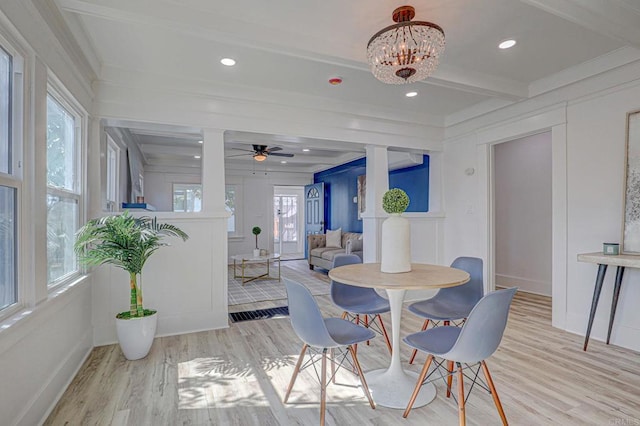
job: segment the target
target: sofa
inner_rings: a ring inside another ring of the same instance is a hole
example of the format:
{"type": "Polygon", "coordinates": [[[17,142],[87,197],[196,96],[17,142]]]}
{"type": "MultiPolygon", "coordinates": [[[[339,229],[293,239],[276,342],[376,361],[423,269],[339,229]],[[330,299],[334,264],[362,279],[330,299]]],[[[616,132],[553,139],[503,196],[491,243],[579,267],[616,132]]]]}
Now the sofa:
{"type": "Polygon", "coordinates": [[[333,267],[333,260],[335,255],[345,253],[358,255],[362,260],[363,254],[363,242],[361,233],[343,232],[341,236],[341,247],[326,247],[326,234],[312,234],[307,236],[308,248],[308,259],[309,267],[312,271],[315,266],[329,270],[333,267]]]}

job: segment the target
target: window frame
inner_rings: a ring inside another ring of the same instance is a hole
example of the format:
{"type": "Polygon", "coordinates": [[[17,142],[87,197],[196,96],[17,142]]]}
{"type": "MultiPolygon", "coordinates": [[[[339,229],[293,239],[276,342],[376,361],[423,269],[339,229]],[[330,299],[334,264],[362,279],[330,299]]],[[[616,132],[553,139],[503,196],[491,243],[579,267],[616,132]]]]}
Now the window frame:
{"type": "Polygon", "coordinates": [[[9,124],[8,151],[11,158],[8,173],[0,172],[0,185],[14,190],[14,220],[13,229],[15,242],[13,249],[14,285],[15,293],[13,302],[3,308],[0,308],[0,319],[8,317],[22,309],[26,302],[25,297],[28,292],[24,287],[26,281],[24,277],[24,259],[28,258],[23,240],[24,233],[23,228],[28,221],[24,221],[22,209],[24,180],[23,164],[25,115],[24,103],[25,99],[25,56],[9,39],[5,38],[4,34],[0,33],[0,49],[10,56],[11,62],[10,67],[9,98],[9,124]]]}
{"type": "Polygon", "coordinates": [[[107,144],[106,145],[106,180],[107,184],[106,188],[106,203],[107,211],[112,212],[118,211],[119,207],[120,189],[120,164],[121,148],[113,139],[109,134],[105,132],[107,144]],[[112,151],[115,158],[115,163],[112,170],[110,162],[110,151],[112,151]],[[109,175],[111,170],[113,172],[113,176],[109,175]],[[114,199],[109,199],[112,194],[114,199]]]}
{"type": "MultiPolygon", "coordinates": [[[[202,195],[200,199],[200,210],[196,211],[176,211],[173,202],[176,192],[176,186],[183,186],[198,187],[201,193],[202,194],[203,188],[202,183],[192,183],[176,182],[172,182],[172,211],[176,213],[202,213],[202,195]]],[[[185,198],[185,205],[187,200],[185,198]]]]}
{"type": "Polygon", "coordinates": [[[227,235],[228,239],[234,239],[239,240],[244,238],[243,231],[244,227],[243,216],[243,184],[241,179],[229,179],[228,177],[225,183],[225,194],[228,187],[234,187],[235,191],[235,209],[234,213],[235,219],[235,231],[231,232],[227,231],[227,235]]]}
{"type": "MultiPolygon", "coordinates": [[[[85,222],[86,202],[86,161],[82,160],[86,158],[86,147],[88,114],[55,76],[50,73],[45,98],[51,98],[69,114],[74,117],[74,142],[75,156],[74,160],[75,174],[74,191],[49,185],[46,176],[44,184],[47,197],[51,195],[76,201],[77,207],[77,225],[79,229],[85,222]]],[[[75,280],[81,275],[85,273],[85,269],[76,261],[76,268],[52,281],[49,281],[49,260],[47,255],[46,266],[46,285],[49,292],[55,291],[59,287],[75,280]]],[[[45,238],[45,244],[48,244],[48,238],[45,238]]],[[[47,142],[45,134],[45,148],[47,142]]]]}

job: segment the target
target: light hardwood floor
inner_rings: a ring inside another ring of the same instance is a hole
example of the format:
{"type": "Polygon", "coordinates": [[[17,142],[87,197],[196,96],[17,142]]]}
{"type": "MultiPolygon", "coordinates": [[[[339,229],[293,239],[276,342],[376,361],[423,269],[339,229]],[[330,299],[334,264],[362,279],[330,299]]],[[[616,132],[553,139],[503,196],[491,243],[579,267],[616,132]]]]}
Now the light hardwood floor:
{"type": "MultiPolygon", "coordinates": [[[[116,345],[95,348],[45,424],[57,425],[315,425],[319,419],[319,387],[311,370],[302,371],[286,406],[282,399],[302,345],[290,327],[288,318],[234,323],[227,329],[156,339],[150,354],[145,360],[127,362],[116,345]]],[[[640,354],[591,339],[587,353],[581,351],[583,337],[556,330],[550,326],[550,300],[544,297],[520,293],[515,298],[505,336],[498,351],[487,362],[511,425],[640,425],[640,354]]],[[[445,397],[444,384],[437,382],[438,396],[427,406],[413,410],[407,420],[401,417],[403,411],[379,407],[372,411],[352,374],[344,370],[338,373],[338,383],[328,387],[327,425],[455,425],[458,421],[456,403],[445,397]]],[[[476,386],[467,404],[467,422],[471,425],[492,425],[501,424],[490,395],[476,386]]],[[[389,355],[382,339],[376,337],[369,347],[359,346],[358,353],[364,370],[386,367],[389,355]]],[[[417,330],[422,322],[404,310],[402,334],[417,330]]],[[[317,298],[325,315],[339,315],[327,295],[317,298]]],[[[271,301],[247,306],[236,306],[234,311],[280,306],[287,301],[271,301]]],[[[402,359],[407,362],[410,351],[405,345],[402,350],[402,359]]],[[[411,369],[419,370],[424,359],[422,354],[411,369]]]]}

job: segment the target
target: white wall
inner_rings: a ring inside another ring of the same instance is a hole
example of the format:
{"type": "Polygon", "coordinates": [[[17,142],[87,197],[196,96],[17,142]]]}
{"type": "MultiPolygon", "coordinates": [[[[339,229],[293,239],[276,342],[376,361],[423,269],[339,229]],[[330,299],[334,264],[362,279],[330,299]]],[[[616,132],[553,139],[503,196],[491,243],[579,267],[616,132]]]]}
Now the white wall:
{"type": "Polygon", "coordinates": [[[246,253],[251,253],[255,246],[255,238],[251,231],[254,226],[258,226],[263,230],[258,239],[259,248],[267,248],[271,250],[273,246],[273,202],[274,186],[303,186],[313,182],[313,173],[296,173],[272,172],[256,171],[254,175],[252,171],[228,170],[225,178],[226,184],[232,184],[240,187],[241,197],[236,201],[241,207],[241,220],[237,224],[239,236],[229,238],[229,256],[246,253]]]}
{"type": "Polygon", "coordinates": [[[504,287],[518,286],[520,291],[524,291],[551,296],[552,216],[552,198],[551,185],[552,167],[551,132],[546,132],[499,144],[494,146],[495,221],[495,269],[496,285],[504,287]]]}
{"type": "Polygon", "coordinates": [[[191,170],[186,171],[181,168],[177,168],[165,166],[163,171],[150,170],[149,167],[145,168],[144,178],[145,194],[145,202],[155,207],[157,211],[169,212],[173,211],[173,183],[196,184],[200,184],[202,179],[200,174],[191,170]]]}
{"type": "MultiPolygon", "coordinates": [[[[224,220],[212,218],[187,218],[158,213],[158,220],[176,225],[188,234],[190,238],[186,242],[173,238],[166,240],[172,245],[163,248],[154,254],[146,264],[143,272],[142,281],[145,308],[158,309],[158,336],[171,335],[223,327],[227,326],[227,312],[226,285],[217,285],[226,282],[226,268],[221,268],[216,260],[226,258],[226,248],[216,243],[226,238],[226,228],[224,220]]],[[[119,269],[111,267],[101,267],[94,271],[93,306],[94,345],[112,344],[117,341],[115,333],[115,314],[129,309],[129,278],[127,273],[119,269]]]]}
{"type": "MultiPolygon", "coordinates": [[[[447,129],[450,139],[445,141],[444,168],[446,221],[445,226],[445,262],[461,254],[477,255],[485,259],[485,267],[491,267],[491,221],[489,203],[491,199],[490,158],[490,145],[552,128],[553,206],[553,305],[554,325],[579,334],[585,333],[596,273],[597,265],[577,263],[577,254],[601,250],[604,241],[619,241],[622,227],[622,204],[626,113],[640,108],[640,84],[637,80],[640,70],[640,62],[632,64],[478,118],[447,129]],[[476,171],[471,177],[463,173],[469,166],[476,171]]],[[[640,278],[640,271],[626,270],[611,340],[612,344],[640,350],[640,312],[634,307],[640,295],[640,287],[633,284],[640,278]]],[[[615,269],[607,274],[591,338],[605,340],[615,269]]]]}
{"type": "MultiPolygon", "coordinates": [[[[640,108],[640,83],[630,87],[626,87],[622,90],[585,100],[570,106],[567,111],[568,159],[568,202],[569,206],[568,229],[568,251],[570,260],[567,273],[568,292],[567,317],[567,329],[580,333],[584,333],[592,296],[597,266],[592,264],[579,263],[575,261],[577,254],[601,250],[603,242],[620,241],[622,231],[623,181],[625,154],[625,133],[626,113],[640,108]]],[[[640,296],[640,286],[636,285],[640,277],[640,270],[626,269],[611,339],[614,344],[640,350],[640,311],[636,306],[640,296]]],[[[615,270],[611,267],[606,277],[591,337],[604,339],[606,334],[615,270]]]]}
{"type": "Polygon", "coordinates": [[[55,75],[62,84],[85,109],[90,110],[93,96],[90,85],[95,76],[89,73],[68,54],[30,1],[11,1],[0,4],[0,35],[11,42],[24,55],[25,101],[24,110],[25,116],[23,152],[15,153],[24,159],[21,204],[20,251],[19,278],[21,283],[19,305],[13,315],[0,319],[0,423],[8,425],[37,425],[54,405],[92,348],[91,305],[91,280],[84,277],[71,285],[64,285],[52,291],[46,287],[46,199],[45,195],[46,175],[46,95],[48,77],[55,75]]]}

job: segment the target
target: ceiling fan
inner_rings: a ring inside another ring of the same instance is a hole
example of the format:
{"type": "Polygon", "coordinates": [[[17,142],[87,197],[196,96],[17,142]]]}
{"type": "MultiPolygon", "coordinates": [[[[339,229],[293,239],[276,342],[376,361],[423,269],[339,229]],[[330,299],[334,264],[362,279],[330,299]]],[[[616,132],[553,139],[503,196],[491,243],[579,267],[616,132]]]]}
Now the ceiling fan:
{"type": "Polygon", "coordinates": [[[246,154],[242,154],[227,156],[227,158],[243,156],[248,155],[252,155],[254,159],[259,162],[266,160],[269,155],[273,156],[286,157],[294,157],[294,154],[288,153],[281,153],[276,151],[282,151],[282,147],[274,147],[270,148],[266,145],[259,145],[253,144],[253,150],[249,150],[238,148],[231,148],[233,149],[247,152],[246,154]]]}

